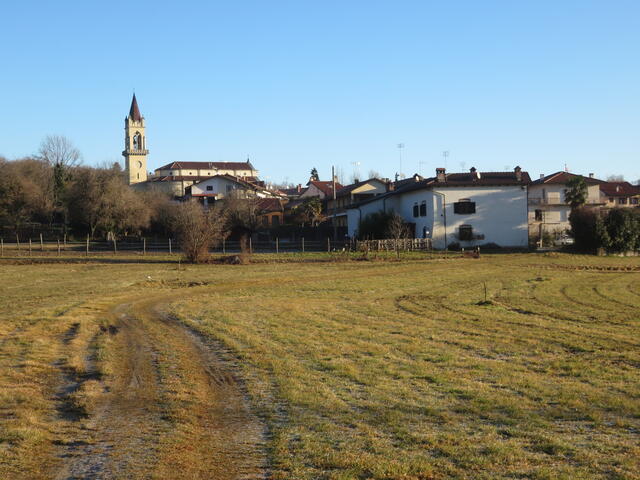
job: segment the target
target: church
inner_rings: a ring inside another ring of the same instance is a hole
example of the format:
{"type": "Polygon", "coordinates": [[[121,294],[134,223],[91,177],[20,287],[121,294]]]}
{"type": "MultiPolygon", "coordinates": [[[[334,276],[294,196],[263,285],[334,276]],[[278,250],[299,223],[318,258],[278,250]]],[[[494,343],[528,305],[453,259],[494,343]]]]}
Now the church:
{"type": "Polygon", "coordinates": [[[243,162],[209,162],[187,161],[174,161],[155,169],[154,174],[148,175],[147,164],[148,151],[145,130],[145,120],[140,111],[136,97],[134,92],[128,116],[125,119],[125,145],[122,154],[125,160],[125,170],[129,185],[137,189],[159,189],[171,194],[176,197],[184,197],[188,192],[190,187],[212,177],[222,175],[234,177],[248,183],[259,185],[258,172],[249,161],[243,162]]]}

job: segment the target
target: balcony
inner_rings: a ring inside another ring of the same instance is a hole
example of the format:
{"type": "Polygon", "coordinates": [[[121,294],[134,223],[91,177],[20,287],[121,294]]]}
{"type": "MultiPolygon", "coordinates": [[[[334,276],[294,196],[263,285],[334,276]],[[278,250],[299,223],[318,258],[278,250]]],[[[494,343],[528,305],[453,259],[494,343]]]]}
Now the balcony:
{"type": "MultiPolygon", "coordinates": [[[[542,197],[528,197],[528,205],[535,206],[537,205],[542,206],[563,206],[568,207],[569,205],[558,197],[540,198],[542,197]]],[[[599,200],[587,199],[585,204],[592,206],[603,205],[603,202],[599,200]]]]}
{"type": "Polygon", "coordinates": [[[148,155],[148,151],[149,152],[147,149],[141,150],[137,150],[127,149],[122,152],[122,155],[148,155]]]}

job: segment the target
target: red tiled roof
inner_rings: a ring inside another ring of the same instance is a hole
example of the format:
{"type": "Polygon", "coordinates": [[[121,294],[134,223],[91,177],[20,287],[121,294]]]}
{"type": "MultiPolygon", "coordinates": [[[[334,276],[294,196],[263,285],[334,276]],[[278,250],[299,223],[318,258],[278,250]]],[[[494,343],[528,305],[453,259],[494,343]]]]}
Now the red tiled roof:
{"type": "Polygon", "coordinates": [[[527,172],[521,172],[521,179],[519,181],[515,172],[478,172],[478,178],[475,178],[474,174],[470,172],[466,172],[464,173],[456,173],[446,174],[446,182],[443,184],[453,184],[470,185],[474,184],[481,185],[497,185],[520,184],[528,184],[532,182],[527,172]]]}
{"type": "Polygon", "coordinates": [[[640,187],[632,185],[628,182],[624,181],[625,182],[604,182],[600,184],[600,191],[605,195],[610,197],[621,196],[629,196],[640,195],[640,187]]]}
{"type": "Polygon", "coordinates": [[[139,109],[136,98],[135,94],[134,92],[133,96],[129,114],[130,119],[131,118],[135,121],[141,121],[142,117],[142,116],[139,109]]]}
{"type": "Polygon", "coordinates": [[[582,177],[587,184],[600,184],[604,181],[594,178],[570,173],[568,172],[560,171],[555,173],[536,180],[531,183],[535,185],[540,184],[560,184],[564,185],[570,180],[576,177],[582,177]]]}
{"type": "Polygon", "coordinates": [[[385,182],[377,178],[370,178],[370,179],[354,183],[349,185],[343,186],[336,191],[336,196],[338,197],[347,195],[351,192],[359,187],[368,183],[372,181],[377,181],[381,183],[385,184],[385,182]]]}
{"type": "Polygon", "coordinates": [[[283,211],[283,204],[281,200],[277,198],[261,198],[257,200],[257,204],[259,209],[262,213],[281,211],[283,211]]]}
{"type": "Polygon", "coordinates": [[[157,168],[156,170],[186,169],[217,170],[255,170],[250,162],[201,162],[189,161],[181,162],[176,161],[157,168]]]}
{"type": "MultiPolygon", "coordinates": [[[[313,185],[319,190],[325,194],[325,195],[330,196],[333,194],[333,181],[325,181],[311,180],[308,185],[313,185]]],[[[335,186],[336,190],[336,194],[343,186],[340,183],[336,182],[335,186]]]]}

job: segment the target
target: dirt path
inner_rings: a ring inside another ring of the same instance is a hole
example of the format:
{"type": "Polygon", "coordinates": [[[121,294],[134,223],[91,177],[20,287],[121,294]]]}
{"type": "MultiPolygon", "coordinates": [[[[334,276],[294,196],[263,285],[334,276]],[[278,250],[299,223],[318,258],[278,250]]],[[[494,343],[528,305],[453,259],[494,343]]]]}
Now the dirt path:
{"type": "Polygon", "coordinates": [[[165,314],[158,300],[145,300],[119,305],[108,315],[109,326],[101,328],[106,337],[102,354],[107,374],[102,380],[94,381],[90,415],[85,418],[70,419],[66,438],[73,438],[62,448],[64,466],[57,475],[57,480],[85,479],[145,479],[149,478],[239,480],[266,479],[265,427],[251,411],[242,385],[235,375],[234,366],[220,355],[220,345],[202,338],[165,314]]]}

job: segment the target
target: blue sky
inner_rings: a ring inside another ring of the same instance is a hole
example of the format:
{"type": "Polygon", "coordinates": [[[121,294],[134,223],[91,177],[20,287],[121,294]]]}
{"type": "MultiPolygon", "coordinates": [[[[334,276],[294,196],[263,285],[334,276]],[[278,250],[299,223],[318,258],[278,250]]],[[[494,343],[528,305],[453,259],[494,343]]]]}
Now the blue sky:
{"type": "Polygon", "coordinates": [[[147,123],[150,170],[173,160],[238,161],[250,158],[263,177],[273,181],[306,182],[311,167],[317,167],[322,178],[329,178],[332,163],[348,178],[356,167],[363,178],[371,169],[391,178],[399,169],[398,143],[404,143],[402,169],[408,176],[419,170],[425,175],[444,165],[442,150],[451,151],[445,166],[450,172],[475,167],[487,171],[521,166],[535,177],[563,169],[603,177],[618,173],[633,181],[640,179],[640,1],[364,1],[110,2],[26,1],[1,3],[0,154],[10,158],[34,153],[45,134],[65,134],[81,149],[86,163],[122,160],[123,124],[134,88],[147,123]]]}

